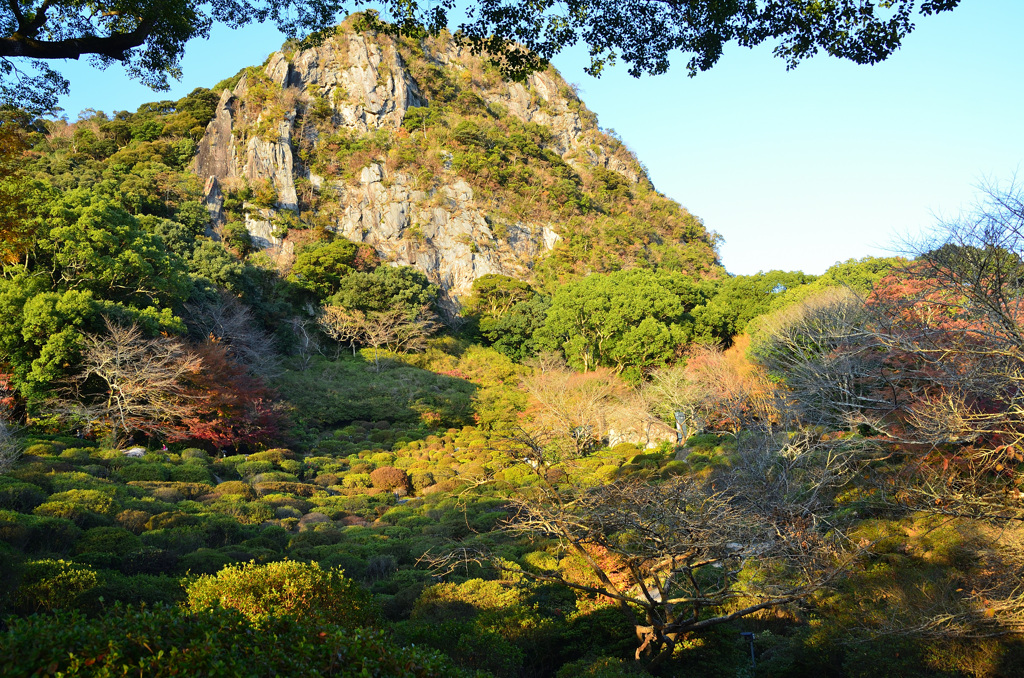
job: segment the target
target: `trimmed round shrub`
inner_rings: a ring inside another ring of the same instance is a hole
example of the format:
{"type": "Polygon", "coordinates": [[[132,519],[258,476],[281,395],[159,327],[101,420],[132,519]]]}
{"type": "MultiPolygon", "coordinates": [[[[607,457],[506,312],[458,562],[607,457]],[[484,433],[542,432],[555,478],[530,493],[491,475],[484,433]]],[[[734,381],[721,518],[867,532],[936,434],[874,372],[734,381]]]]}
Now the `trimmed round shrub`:
{"type": "Polygon", "coordinates": [[[270,461],[263,461],[257,460],[255,461],[248,461],[238,464],[235,468],[236,472],[244,478],[248,478],[263,473],[268,473],[275,470],[275,464],[270,461]]]}
{"type": "Polygon", "coordinates": [[[258,501],[249,502],[221,500],[211,505],[211,509],[222,514],[234,517],[239,523],[251,525],[258,524],[274,519],[274,509],[268,504],[258,501]]]}
{"type": "Polygon", "coordinates": [[[419,491],[436,483],[433,473],[429,472],[422,472],[414,473],[411,477],[411,484],[415,491],[419,491]]]}
{"type": "Polygon", "coordinates": [[[23,456],[51,456],[57,454],[60,448],[56,446],[46,443],[36,443],[25,448],[23,451],[23,456]]]}
{"type": "Polygon", "coordinates": [[[109,493],[113,491],[114,485],[111,481],[98,478],[91,474],[80,471],[56,473],[50,475],[48,484],[53,493],[57,493],[72,490],[92,489],[99,490],[109,493]]]}
{"type": "Polygon", "coordinates": [[[154,515],[147,521],[146,530],[165,529],[194,526],[199,522],[199,518],[177,511],[168,511],[154,515]]]}
{"type": "Polygon", "coordinates": [[[159,603],[174,603],[183,599],[184,591],[179,577],[175,576],[143,574],[129,575],[113,571],[104,571],[101,576],[101,584],[87,592],[84,597],[88,602],[88,609],[97,609],[115,602],[152,605],[159,603]],[[98,601],[101,596],[103,601],[98,601]]]}
{"type": "Polygon", "coordinates": [[[204,450],[196,448],[187,448],[180,453],[181,460],[195,460],[210,461],[210,455],[204,450]]]}
{"type": "Polygon", "coordinates": [[[139,462],[128,464],[119,469],[118,473],[123,477],[126,482],[131,481],[161,481],[168,480],[168,468],[162,463],[154,463],[139,462]]]}
{"type": "Polygon", "coordinates": [[[151,492],[151,496],[160,501],[170,503],[177,503],[183,500],[185,498],[173,487],[155,487],[151,492]]]}
{"type": "Polygon", "coordinates": [[[47,612],[59,609],[75,608],[84,593],[99,585],[100,581],[96,572],[88,568],[63,560],[45,559],[26,563],[23,568],[21,583],[14,595],[14,608],[22,613],[47,612]]]}
{"type": "Polygon", "coordinates": [[[86,531],[74,546],[77,553],[104,553],[122,556],[137,550],[142,547],[142,543],[138,536],[121,527],[96,527],[86,531]]]}
{"type": "Polygon", "coordinates": [[[182,572],[203,575],[213,575],[234,560],[219,551],[207,548],[202,548],[179,559],[178,566],[182,572]]]}
{"type": "Polygon", "coordinates": [[[333,522],[330,517],[323,513],[319,512],[311,512],[301,517],[299,523],[300,529],[314,529],[315,526],[333,522]]]}
{"type": "Polygon", "coordinates": [[[311,497],[319,490],[318,486],[304,483],[275,481],[270,481],[266,482],[254,483],[254,488],[261,497],[270,494],[287,493],[307,497],[311,497]]]}
{"type": "Polygon", "coordinates": [[[385,452],[380,452],[373,454],[369,457],[369,461],[376,466],[390,466],[394,464],[396,459],[396,455],[385,452]]]}
{"type": "Polygon", "coordinates": [[[342,486],[346,488],[365,488],[371,486],[371,479],[369,474],[361,473],[347,473],[342,479],[342,486]]]}
{"type": "Polygon", "coordinates": [[[219,484],[214,488],[214,492],[218,495],[239,495],[248,500],[255,499],[256,493],[252,486],[245,482],[241,481],[228,481],[219,484]]]}
{"type": "Polygon", "coordinates": [[[127,555],[121,563],[120,568],[123,573],[130,575],[137,575],[141,574],[156,575],[174,572],[178,561],[178,556],[172,552],[159,548],[145,547],[140,550],[127,555]]]}
{"type": "Polygon", "coordinates": [[[147,523],[152,516],[152,514],[143,511],[127,509],[117,514],[115,521],[118,525],[135,534],[145,531],[147,523]]]}
{"type": "Polygon", "coordinates": [[[285,460],[294,459],[295,455],[292,451],[284,448],[276,448],[248,455],[248,461],[269,461],[275,463],[279,463],[285,460]]]}
{"type": "Polygon", "coordinates": [[[410,482],[407,474],[404,470],[396,468],[392,466],[383,466],[376,469],[369,474],[372,483],[374,487],[387,491],[392,491],[401,490],[407,492],[410,486],[410,482]]]}
{"type": "Polygon", "coordinates": [[[199,527],[181,527],[175,528],[150,530],[141,535],[142,542],[146,547],[158,549],[170,552],[180,556],[190,553],[207,546],[207,534],[199,527]]]}
{"type": "Polygon", "coordinates": [[[170,467],[169,472],[170,480],[178,482],[192,483],[213,484],[213,479],[210,473],[205,466],[198,464],[183,464],[170,467]]]}
{"type": "Polygon", "coordinates": [[[53,501],[42,504],[34,509],[33,513],[37,515],[68,520],[85,529],[109,523],[109,519],[102,515],[91,511],[83,505],[64,501],[53,501]]]}
{"type": "Polygon", "coordinates": [[[246,478],[254,485],[258,485],[262,483],[284,482],[295,483],[299,480],[295,475],[281,471],[271,471],[254,475],[246,478]]]}
{"type": "Polygon", "coordinates": [[[311,502],[305,500],[288,494],[267,494],[262,496],[261,500],[275,507],[279,507],[286,506],[291,507],[299,511],[300,516],[310,511],[313,506],[311,502]]]}
{"type": "Polygon", "coordinates": [[[97,490],[81,489],[76,489],[54,494],[49,497],[48,502],[65,502],[75,504],[95,513],[114,515],[120,509],[108,494],[97,490]]]}
{"type": "Polygon", "coordinates": [[[97,464],[86,464],[81,467],[82,472],[100,478],[106,478],[109,474],[108,469],[104,466],[97,464]]]}
{"type": "Polygon", "coordinates": [[[2,477],[0,477],[0,509],[12,510],[24,513],[30,512],[36,507],[45,502],[48,495],[36,485],[2,477]]]}
{"type": "Polygon", "coordinates": [[[83,531],[72,522],[66,519],[46,516],[28,515],[8,511],[0,510],[0,540],[28,553],[35,554],[68,554],[83,531]]]}
{"type": "Polygon", "coordinates": [[[69,448],[59,453],[59,458],[63,460],[80,463],[88,463],[91,459],[91,452],[89,449],[77,448],[69,448]]]}
{"type": "Polygon", "coordinates": [[[303,465],[300,461],[289,459],[285,459],[278,463],[278,465],[282,471],[298,476],[302,474],[303,470],[303,465]]]}
{"type": "Polygon", "coordinates": [[[209,610],[218,607],[236,609],[257,627],[265,626],[271,618],[284,617],[298,618],[317,625],[335,625],[349,629],[377,624],[378,613],[368,592],[336,570],[324,570],[316,563],[309,564],[292,561],[282,561],[263,565],[251,563],[225,567],[214,576],[203,576],[187,587],[187,606],[194,611],[209,610]]]}
{"type": "Polygon", "coordinates": [[[322,473],[317,475],[314,481],[315,484],[322,487],[328,487],[339,484],[340,478],[338,475],[331,473],[322,473]]]}

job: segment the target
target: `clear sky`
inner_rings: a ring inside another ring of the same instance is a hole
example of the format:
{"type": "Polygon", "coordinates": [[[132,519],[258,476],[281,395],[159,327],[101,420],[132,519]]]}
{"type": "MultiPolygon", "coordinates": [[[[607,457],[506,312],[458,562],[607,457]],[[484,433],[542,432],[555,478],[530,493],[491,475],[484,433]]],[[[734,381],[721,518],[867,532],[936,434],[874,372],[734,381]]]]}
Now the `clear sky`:
{"type": "MultiPolygon", "coordinates": [[[[774,269],[820,273],[837,260],[891,253],[902,235],[913,237],[973,202],[980,181],[1008,181],[1024,160],[1024,39],[1024,0],[963,0],[961,8],[941,16],[918,19],[918,28],[896,55],[880,65],[866,68],[820,55],[790,71],[765,48],[752,50],[731,46],[715,68],[694,78],[687,77],[682,56],[668,75],[632,79],[621,66],[608,70],[599,80],[584,75],[585,55],[580,49],[563,55],[554,62],[566,79],[581,86],[583,100],[598,114],[601,126],[615,129],[649,169],[656,187],[703,219],[707,227],[723,235],[722,262],[731,273],[745,274],[774,269]]],[[[69,63],[64,72],[72,80],[72,94],[61,102],[71,120],[83,109],[131,110],[148,101],[179,98],[198,86],[211,86],[248,65],[258,64],[284,40],[274,29],[256,26],[237,31],[215,30],[210,41],[193,41],[183,62],[184,77],[169,93],[154,92],[128,80],[117,65],[99,73],[86,63],[69,63]]]]}

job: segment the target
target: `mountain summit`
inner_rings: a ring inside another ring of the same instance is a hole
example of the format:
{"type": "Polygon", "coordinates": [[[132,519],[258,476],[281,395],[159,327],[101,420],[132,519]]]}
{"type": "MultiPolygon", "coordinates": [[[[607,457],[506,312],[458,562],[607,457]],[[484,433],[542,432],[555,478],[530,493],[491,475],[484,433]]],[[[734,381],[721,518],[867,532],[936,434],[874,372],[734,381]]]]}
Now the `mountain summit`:
{"type": "Polygon", "coordinates": [[[719,271],[714,237],[698,219],[654,190],[641,163],[612,132],[602,130],[574,90],[552,67],[520,83],[504,80],[494,66],[456,45],[449,36],[417,40],[356,31],[352,18],[314,48],[289,47],[271,55],[262,67],[246,69],[221,85],[217,110],[200,143],[195,170],[207,182],[206,200],[218,229],[233,219],[242,221],[259,246],[271,247],[285,266],[298,244],[330,232],[373,246],[384,260],[421,269],[451,297],[466,295],[475,279],[494,272],[542,284],[586,274],[631,267],[666,267],[702,275],[719,271]]]}

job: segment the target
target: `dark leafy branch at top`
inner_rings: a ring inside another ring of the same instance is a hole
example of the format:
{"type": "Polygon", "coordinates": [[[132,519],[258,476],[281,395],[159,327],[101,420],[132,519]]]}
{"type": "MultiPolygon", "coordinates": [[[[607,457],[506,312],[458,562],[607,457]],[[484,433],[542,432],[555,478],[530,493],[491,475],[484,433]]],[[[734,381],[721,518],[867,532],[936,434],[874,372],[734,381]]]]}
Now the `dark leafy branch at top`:
{"type": "MultiPolygon", "coordinates": [[[[791,67],[820,51],[861,64],[873,64],[888,58],[914,28],[913,15],[929,15],[955,8],[960,0],[892,0],[880,3],[863,0],[830,0],[810,4],[793,0],[529,0],[479,0],[469,6],[455,34],[476,53],[490,53],[507,77],[520,78],[544,65],[563,49],[583,42],[590,50],[592,75],[619,59],[627,63],[632,75],[665,73],[675,52],[691,55],[686,65],[691,74],[712,68],[729,42],[751,47],[770,41],[776,42],[774,53],[791,67]]],[[[0,6],[0,102],[42,110],[55,107],[58,95],[68,91],[68,82],[54,69],[37,63],[41,75],[27,76],[16,64],[24,60],[46,61],[93,56],[101,68],[115,61],[123,63],[131,76],[156,89],[167,89],[167,75],[178,77],[187,40],[207,36],[215,22],[234,28],[250,23],[271,21],[290,37],[311,37],[335,24],[342,14],[364,7],[362,0],[269,1],[265,0],[103,0],[86,4],[71,0],[5,0],[0,6]]],[[[396,34],[435,34],[455,24],[453,0],[421,4],[415,0],[384,0],[384,21],[370,11],[363,26],[396,34]]]]}

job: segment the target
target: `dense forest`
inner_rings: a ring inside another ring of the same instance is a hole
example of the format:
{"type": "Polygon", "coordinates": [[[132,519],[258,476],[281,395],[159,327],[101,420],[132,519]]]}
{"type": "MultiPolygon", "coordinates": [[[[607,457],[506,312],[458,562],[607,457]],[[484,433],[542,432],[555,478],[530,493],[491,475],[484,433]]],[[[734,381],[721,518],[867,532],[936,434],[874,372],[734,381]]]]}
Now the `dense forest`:
{"type": "Polygon", "coordinates": [[[1015,187],[992,188],[972,215],[946,225],[905,257],[845,261],[819,276],[783,271],[729,276],[717,258],[717,235],[651,185],[642,166],[551,70],[512,85],[478,59],[456,55],[443,41],[379,36],[368,44],[348,25],[333,43],[307,51],[294,44],[226,82],[128,112],[84,111],[74,122],[0,110],[0,674],[15,676],[125,675],[550,676],[1016,676],[1024,665],[1022,512],[1024,203],[1015,187]],[[345,73],[373,73],[357,106],[351,80],[316,71],[330,49],[348,54],[345,73]],[[390,109],[374,93],[412,92],[390,109]]]}

